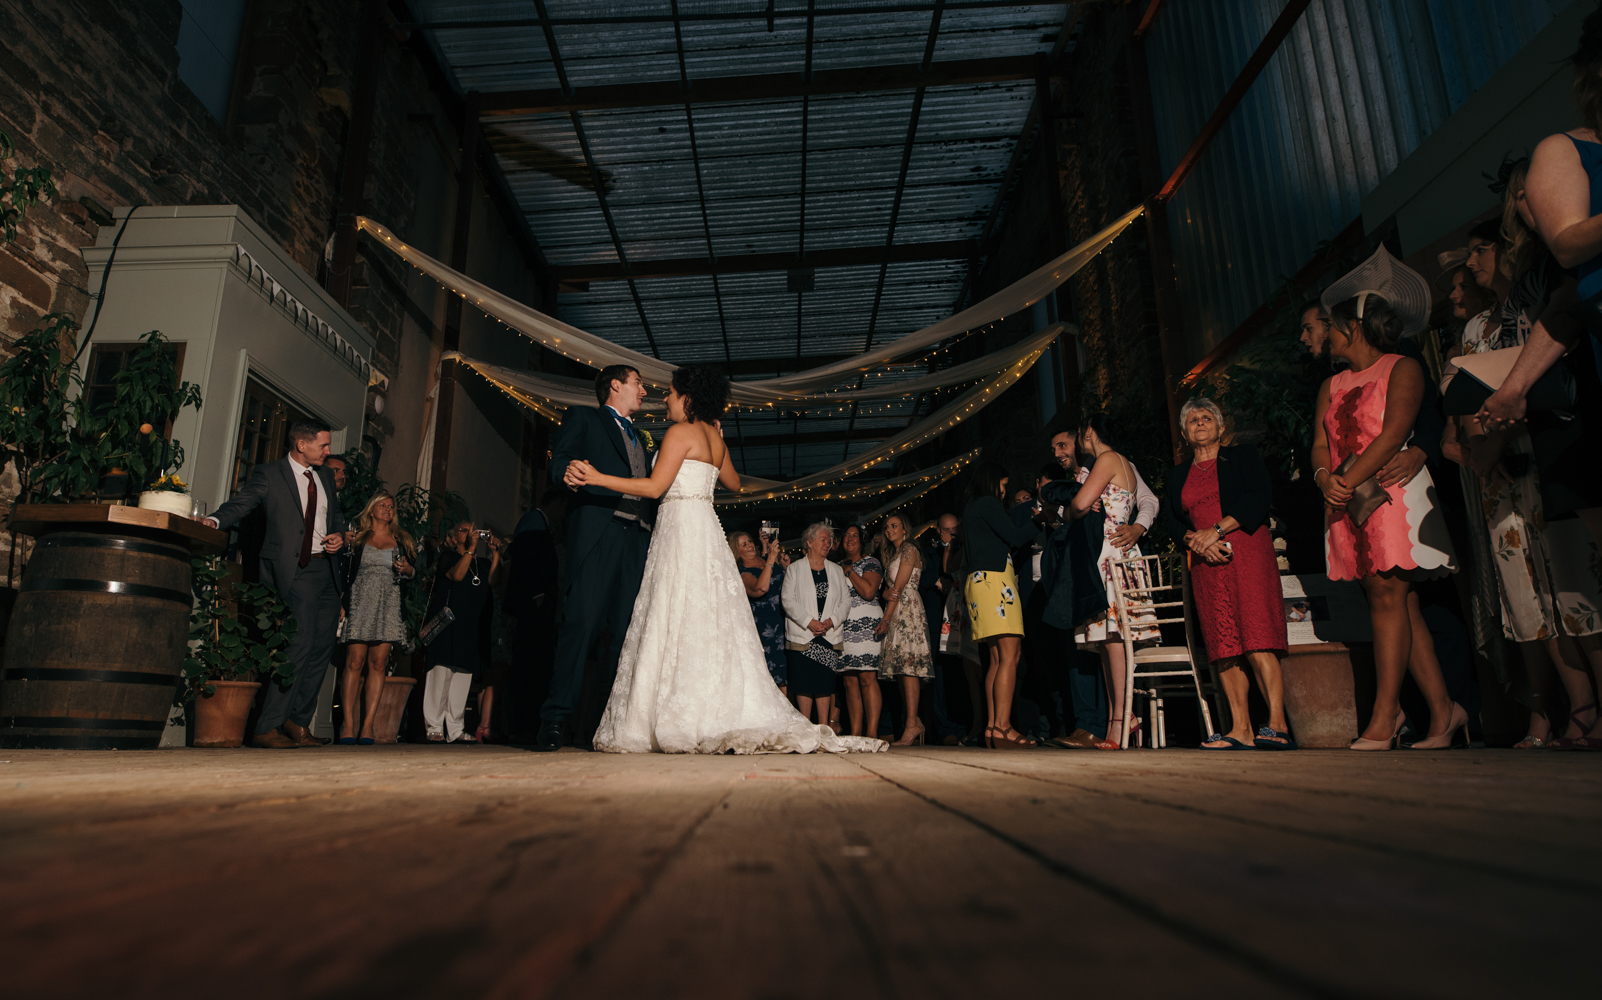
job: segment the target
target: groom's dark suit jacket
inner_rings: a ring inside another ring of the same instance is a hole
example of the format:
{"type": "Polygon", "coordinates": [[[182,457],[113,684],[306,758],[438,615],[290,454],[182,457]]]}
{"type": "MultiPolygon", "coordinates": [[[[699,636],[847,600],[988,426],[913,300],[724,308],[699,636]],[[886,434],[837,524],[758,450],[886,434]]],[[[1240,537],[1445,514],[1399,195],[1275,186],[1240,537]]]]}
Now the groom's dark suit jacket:
{"type": "MultiPolygon", "coordinates": [[[[569,407],[553,446],[548,475],[553,485],[561,486],[568,464],[575,460],[586,460],[603,474],[627,478],[633,476],[622,431],[607,408],[569,407]]],[[[585,485],[577,491],[566,515],[566,526],[569,565],[576,565],[584,560],[614,518],[614,512],[624,497],[616,491],[585,485]]],[[[655,501],[644,501],[648,521],[654,512],[655,501]]]]}

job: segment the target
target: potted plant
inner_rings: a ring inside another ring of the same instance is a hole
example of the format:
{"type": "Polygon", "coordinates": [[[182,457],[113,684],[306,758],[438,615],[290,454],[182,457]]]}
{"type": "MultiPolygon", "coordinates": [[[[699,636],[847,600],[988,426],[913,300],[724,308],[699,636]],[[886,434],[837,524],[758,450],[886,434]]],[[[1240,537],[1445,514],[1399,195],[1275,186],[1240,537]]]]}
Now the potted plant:
{"type": "Polygon", "coordinates": [[[245,583],[232,578],[238,566],[215,556],[192,560],[195,602],[191,617],[190,652],[183,665],[183,682],[176,700],[187,711],[193,705],[195,726],[194,747],[241,747],[246,721],[262,679],[287,685],[295,670],[284,652],[298,629],[291,611],[270,585],[245,583]]]}

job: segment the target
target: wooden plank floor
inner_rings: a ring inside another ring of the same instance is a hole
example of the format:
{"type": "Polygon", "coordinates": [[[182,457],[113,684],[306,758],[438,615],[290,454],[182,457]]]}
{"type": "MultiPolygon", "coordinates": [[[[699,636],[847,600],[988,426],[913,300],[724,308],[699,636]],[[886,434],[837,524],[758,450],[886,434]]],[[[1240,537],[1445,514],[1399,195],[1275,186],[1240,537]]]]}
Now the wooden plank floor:
{"type": "Polygon", "coordinates": [[[0,958],[11,997],[487,997],[514,1000],[566,997],[873,998],[1077,996],[1442,997],[1590,995],[1595,979],[1595,921],[1602,892],[1602,756],[1525,752],[1214,754],[1172,749],[1114,754],[917,748],[870,756],[666,757],[407,745],[278,752],[176,749],[136,753],[0,751],[0,958]]]}

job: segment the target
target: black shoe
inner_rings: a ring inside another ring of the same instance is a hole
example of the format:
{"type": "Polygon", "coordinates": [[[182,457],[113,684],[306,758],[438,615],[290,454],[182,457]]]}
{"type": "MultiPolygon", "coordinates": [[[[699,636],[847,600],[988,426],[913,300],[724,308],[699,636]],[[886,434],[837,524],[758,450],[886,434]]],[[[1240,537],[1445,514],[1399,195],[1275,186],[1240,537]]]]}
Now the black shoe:
{"type": "Polygon", "coordinates": [[[561,750],[564,742],[560,723],[548,722],[542,725],[533,745],[535,751],[549,752],[561,750]]]}

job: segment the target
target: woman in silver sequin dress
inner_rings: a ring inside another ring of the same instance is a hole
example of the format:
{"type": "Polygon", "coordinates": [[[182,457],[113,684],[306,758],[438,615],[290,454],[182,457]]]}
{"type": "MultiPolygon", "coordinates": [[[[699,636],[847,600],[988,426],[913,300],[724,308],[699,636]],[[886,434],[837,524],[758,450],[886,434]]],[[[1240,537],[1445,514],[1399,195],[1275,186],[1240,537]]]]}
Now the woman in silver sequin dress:
{"type": "Polygon", "coordinates": [[[371,498],[357,519],[357,535],[347,561],[343,640],[348,644],[341,680],[342,721],[339,744],[374,743],[373,722],[382,693],[391,646],[406,640],[402,617],[403,585],[414,576],[415,546],[412,537],[395,523],[395,501],[390,494],[381,490],[371,498]]]}

